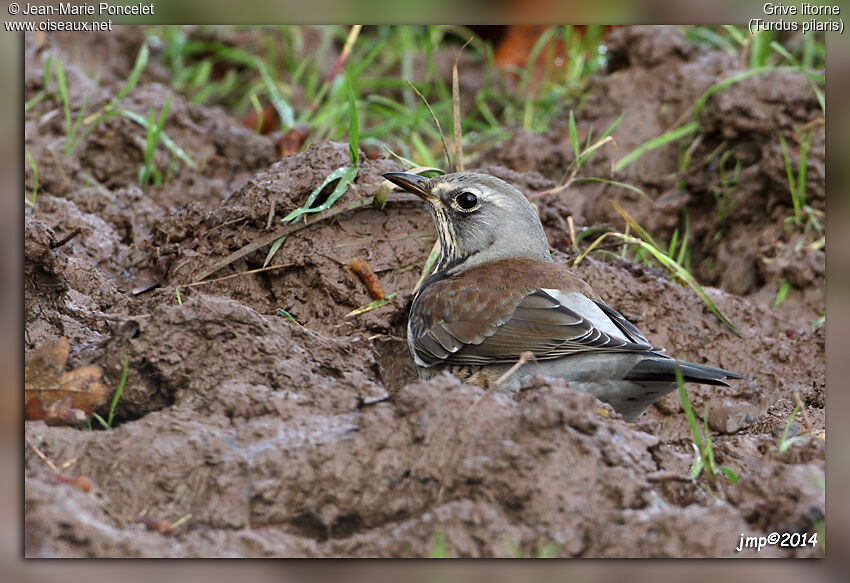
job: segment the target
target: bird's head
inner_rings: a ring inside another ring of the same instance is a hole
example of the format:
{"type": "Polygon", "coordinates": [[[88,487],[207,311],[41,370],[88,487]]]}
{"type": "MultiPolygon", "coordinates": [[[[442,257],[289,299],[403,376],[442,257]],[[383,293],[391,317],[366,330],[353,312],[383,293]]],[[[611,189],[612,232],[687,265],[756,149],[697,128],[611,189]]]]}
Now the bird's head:
{"type": "Polygon", "coordinates": [[[435,223],[442,251],[437,271],[447,271],[454,274],[487,262],[519,258],[550,259],[548,242],[536,212],[525,196],[520,191],[498,178],[485,174],[465,172],[444,175],[429,179],[413,174],[395,172],[382,175],[388,180],[425,201],[435,223]]]}

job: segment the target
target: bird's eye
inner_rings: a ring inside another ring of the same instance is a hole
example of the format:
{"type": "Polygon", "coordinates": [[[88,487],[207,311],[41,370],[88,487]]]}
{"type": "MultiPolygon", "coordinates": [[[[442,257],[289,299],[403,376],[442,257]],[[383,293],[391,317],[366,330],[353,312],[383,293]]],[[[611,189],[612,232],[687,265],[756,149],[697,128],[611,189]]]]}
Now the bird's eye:
{"type": "Polygon", "coordinates": [[[469,192],[463,192],[458,195],[455,199],[456,204],[462,209],[469,210],[475,207],[478,203],[478,198],[473,194],[469,192]]]}

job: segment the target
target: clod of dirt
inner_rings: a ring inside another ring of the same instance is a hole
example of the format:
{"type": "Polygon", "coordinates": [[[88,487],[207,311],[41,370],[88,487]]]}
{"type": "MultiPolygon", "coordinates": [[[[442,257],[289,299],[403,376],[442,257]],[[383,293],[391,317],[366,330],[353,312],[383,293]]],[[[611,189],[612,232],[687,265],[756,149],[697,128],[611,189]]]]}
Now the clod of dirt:
{"type": "MultiPolygon", "coordinates": [[[[361,338],[327,338],[279,317],[267,318],[233,300],[205,296],[201,294],[185,301],[180,305],[159,305],[146,318],[137,318],[131,338],[116,336],[106,350],[105,359],[117,370],[126,354],[131,368],[118,410],[119,417],[137,417],[175,403],[196,402],[201,411],[250,412],[262,403],[250,403],[270,391],[283,395],[313,391],[327,376],[340,383],[364,384],[359,396],[371,396],[369,383],[364,383],[371,373],[373,361],[367,345],[361,338]]],[[[276,397],[269,395],[259,400],[266,402],[262,409],[264,413],[275,412],[276,397]]],[[[354,394],[337,404],[344,410],[353,409],[358,395],[354,394]]]]}
{"type": "Polygon", "coordinates": [[[612,31],[607,40],[608,68],[609,73],[614,73],[622,69],[638,67],[653,67],[673,59],[688,60],[688,57],[696,52],[696,48],[684,39],[678,27],[672,26],[625,26],[612,31]]]}
{"type": "Polygon", "coordinates": [[[767,413],[767,404],[755,402],[747,403],[740,400],[724,400],[719,403],[713,402],[708,415],[708,424],[712,430],[727,434],[736,433],[754,424],[767,413]]]}

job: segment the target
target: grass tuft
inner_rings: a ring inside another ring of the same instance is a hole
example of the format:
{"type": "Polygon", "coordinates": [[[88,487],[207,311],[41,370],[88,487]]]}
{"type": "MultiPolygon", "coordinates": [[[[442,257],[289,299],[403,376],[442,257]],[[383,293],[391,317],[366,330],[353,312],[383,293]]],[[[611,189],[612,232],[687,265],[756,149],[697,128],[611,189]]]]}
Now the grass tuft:
{"type": "Polygon", "coordinates": [[[26,205],[31,206],[35,206],[37,198],[39,183],[39,176],[37,164],[29,150],[25,150],[25,154],[29,164],[33,172],[33,181],[32,198],[30,199],[25,198],[26,205]]]}
{"type": "Polygon", "coordinates": [[[155,116],[155,112],[153,108],[150,109],[146,131],[146,140],[144,160],[143,165],[140,169],[138,175],[138,183],[143,188],[150,186],[152,181],[154,186],[159,186],[162,182],[162,177],[161,172],[153,165],[155,152],[163,134],[163,130],[172,98],[170,93],[157,119],[155,116]]]}
{"type": "Polygon", "coordinates": [[[358,119],[356,95],[352,85],[350,76],[347,80],[349,103],[349,150],[351,163],[355,167],[359,166],[359,124],[358,119]]]}
{"type": "Polygon", "coordinates": [[[634,237],[624,233],[612,232],[603,233],[574,260],[573,265],[577,265],[604,240],[609,237],[619,239],[634,248],[643,262],[647,263],[650,257],[662,265],[675,277],[683,282],[694,291],[708,309],[712,313],[737,336],[742,336],[735,324],[724,315],[682,263],[684,258],[687,241],[687,235],[683,240],[679,256],[674,259],[669,253],[671,248],[664,249],[618,204],[612,200],[613,205],[617,211],[626,220],[627,228],[633,229],[640,237],[634,237]]]}
{"type": "Polygon", "coordinates": [[[783,278],[782,282],[778,290],[774,303],[774,307],[776,308],[780,307],[787,297],[790,290],[791,284],[787,278],[783,278]]]}
{"type": "Polygon", "coordinates": [[[708,491],[712,496],[716,497],[713,489],[716,488],[722,494],[718,480],[721,475],[725,476],[733,485],[738,483],[739,479],[736,473],[728,467],[716,465],[708,422],[709,406],[706,402],[703,418],[703,429],[701,433],[696,417],[688,397],[680,367],[676,366],[676,377],[679,396],[692,434],[695,457],[690,470],[691,478],[696,479],[703,473],[707,476],[710,485],[708,491]]]}
{"type": "Polygon", "coordinates": [[[799,435],[790,437],[788,435],[796,417],[801,410],[801,407],[798,403],[793,410],[783,430],[778,447],[779,452],[782,453],[786,452],[794,444],[805,440],[805,436],[801,436],[799,435]]]}
{"type": "Polygon", "coordinates": [[[812,229],[820,236],[823,232],[823,227],[819,217],[821,213],[808,205],[806,201],[806,170],[808,154],[813,136],[813,132],[809,131],[805,138],[800,140],[799,153],[797,161],[797,172],[795,176],[786,138],[780,134],[780,142],[793,209],[793,223],[799,229],[807,230],[812,229]]]}
{"type": "Polygon", "coordinates": [[[104,429],[111,429],[114,418],[115,410],[124,390],[128,374],[129,366],[129,356],[125,353],[123,357],[123,366],[122,375],[117,388],[110,403],[108,415],[106,420],[96,413],[92,416],[102,425],[104,429]]]}
{"type": "Polygon", "coordinates": [[[614,165],[614,172],[620,171],[633,163],[647,152],[656,149],[687,136],[697,131],[699,127],[699,123],[694,121],[669,131],[640,145],[634,150],[619,160],[614,165]]]}
{"type": "Polygon", "coordinates": [[[447,539],[444,533],[440,531],[434,533],[431,542],[431,549],[428,558],[450,558],[447,539]]]}
{"type": "MultiPolygon", "coordinates": [[[[282,219],[282,223],[289,223],[304,215],[321,212],[328,209],[345,194],[358,173],[357,166],[344,166],[336,169],[327,176],[321,185],[316,188],[311,192],[303,206],[294,210],[282,219]],[[321,192],[334,181],[337,181],[333,190],[326,200],[321,205],[314,205],[321,192]]],[[[285,240],[285,236],[274,240],[262,267],[269,265],[271,261],[285,240]]]]}

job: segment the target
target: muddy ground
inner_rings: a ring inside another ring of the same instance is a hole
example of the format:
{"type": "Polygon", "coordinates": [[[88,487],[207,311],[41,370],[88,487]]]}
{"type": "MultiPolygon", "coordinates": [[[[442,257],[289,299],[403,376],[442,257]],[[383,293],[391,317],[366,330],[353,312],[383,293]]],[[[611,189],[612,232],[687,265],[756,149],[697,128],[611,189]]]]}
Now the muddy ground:
{"type": "MultiPolygon", "coordinates": [[[[39,167],[38,203],[25,211],[25,346],[28,355],[63,336],[71,341],[70,367],[99,364],[110,388],[118,385],[125,356],[129,372],[113,429],[88,431],[28,421],[25,430],[25,555],[33,557],[228,556],[425,557],[444,547],[450,556],[674,557],[821,556],[821,546],[735,552],[741,535],[823,531],[825,440],[808,436],[782,453],[777,447],[798,393],[805,407],[789,434],[824,430],[824,331],[811,325],[824,311],[824,252],[781,221],[793,212],[778,137],[822,116],[814,93],[800,74],[770,73],[732,86],[707,102],[692,160],[702,160],[722,144],[744,162],[723,226],[717,223],[717,159],[680,175],[676,145],[652,151],[614,178],[643,188],[649,199],[615,186],[581,182],[565,194],[539,199],[538,208],[560,264],[572,260],[567,216],[579,227],[625,227],[608,200],[615,199],[655,236],[668,242],[684,208],[690,216],[694,273],[743,334],[737,338],[707,311],[694,293],[653,268],[600,255],[584,260],[576,271],[655,342],[680,358],[722,366],[750,377],[727,388],[688,386],[697,414],[707,404],[716,460],[740,476],[736,486],[723,479],[714,497],[705,478],[691,480],[692,438],[677,394],[666,396],[634,424],[626,424],[607,406],[554,380],[539,379],[515,400],[493,393],[467,414],[482,391],[446,375],[425,383],[415,380],[403,338],[411,291],[435,238],[429,216],[419,202],[402,200],[341,215],[289,235],[274,260],[276,270],[188,287],[195,275],[216,260],[271,232],[279,223],[332,170],[348,163],[348,144],[319,142],[281,160],[273,136],[255,135],[221,109],[195,106],[174,95],[165,131],[198,162],[198,170],[183,168],[164,185],[143,190],[135,182],[144,151],[144,131],[123,117],[111,118],[69,156],[64,155],[65,128],[56,101],[46,100],[26,114],[26,145],[39,167]],[[369,261],[386,293],[398,294],[387,306],[352,318],[345,315],[371,299],[356,276],[340,265],[356,257],[369,261]],[[90,478],[88,493],[58,480],[51,464],[66,476],[90,478]],[[775,309],[773,300],[784,278],[792,283],[787,300],[775,309]],[[158,533],[155,525],[182,520],[173,533],[158,533]]],[[[611,161],[674,126],[708,87],[737,71],[736,58],[689,44],[677,28],[624,27],[610,34],[608,72],[594,79],[577,118],[581,130],[605,127],[625,112],[615,135],[617,150],[602,151],[581,174],[609,177],[611,161]]],[[[131,27],[110,35],[56,35],[26,38],[26,100],[41,90],[42,65],[49,54],[59,54],[65,66],[72,108],[102,106],[119,90],[145,35],[131,27]]],[[[572,160],[565,117],[542,136],[521,131],[476,158],[475,167],[508,180],[527,193],[552,188],[572,160]]],[[[151,64],[123,105],[142,114],[163,104],[170,90],[154,52],[151,64]]],[[[808,165],[808,195],[813,208],[824,209],[824,127],[816,125],[808,165]]],[[[342,202],[374,194],[383,183],[380,173],[401,169],[393,160],[362,158],[358,179],[342,202]]],[[[262,266],[267,246],[215,273],[211,279],[262,266]]],[[[160,168],[169,162],[164,150],[157,153],[160,168]]],[[[35,176],[27,167],[28,193],[35,176]]]]}

